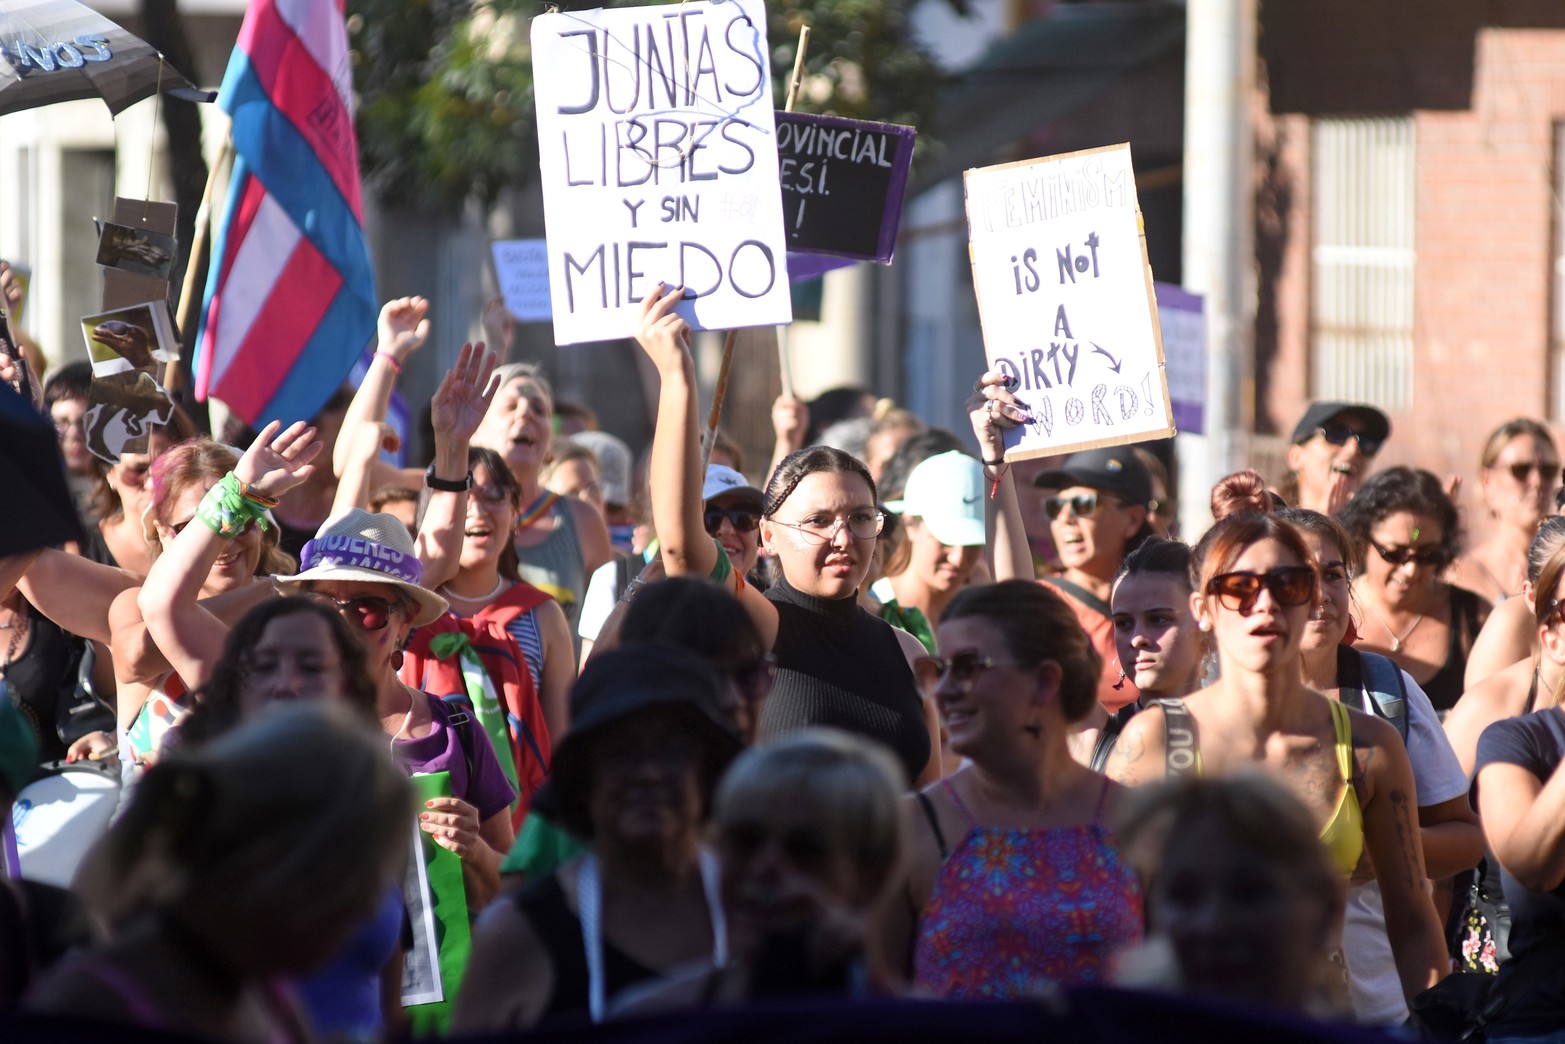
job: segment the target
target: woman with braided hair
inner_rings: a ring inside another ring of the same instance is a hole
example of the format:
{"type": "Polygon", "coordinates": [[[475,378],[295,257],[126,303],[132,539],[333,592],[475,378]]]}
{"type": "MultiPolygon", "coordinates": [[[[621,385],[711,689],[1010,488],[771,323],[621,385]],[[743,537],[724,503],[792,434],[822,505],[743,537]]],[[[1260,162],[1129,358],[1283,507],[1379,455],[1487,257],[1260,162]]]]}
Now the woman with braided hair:
{"type": "Polygon", "coordinates": [[[782,577],[764,596],[746,584],[704,528],[694,364],[689,351],[689,325],[674,310],[685,289],[661,285],[644,300],[637,339],[659,371],[661,387],[651,469],[652,510],[668,575],[706,576],[735,590],[777,659],[777,675],[759,721],[761,738],[817,725],[830,725],[883,743],[897,755],[909,782],[934,780],[940,774],[934,710],[921,699],[910,664],[926,652],[917,640],[869,614],[857,602],[883,522],[872,477],[862,462],[839,450],[817,445],[793,452],[780,462],[769,481],[760,529],[763,548],[778,559],[782,577]]]}

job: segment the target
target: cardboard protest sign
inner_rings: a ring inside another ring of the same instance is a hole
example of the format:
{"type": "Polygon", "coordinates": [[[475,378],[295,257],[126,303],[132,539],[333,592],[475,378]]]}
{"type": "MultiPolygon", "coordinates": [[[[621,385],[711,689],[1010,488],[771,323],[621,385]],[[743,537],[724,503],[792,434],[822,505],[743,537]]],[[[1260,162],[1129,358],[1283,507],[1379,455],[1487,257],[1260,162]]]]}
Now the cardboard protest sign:
{"type": "Polygon", "coordinates": [[[1172,284],[1157,282],[1155,286],[1162,341],[1166,362],[1166,371],[1174,421],[1180,432],[1204,434],[1204,401],[1206,393],[1206,328],[1204,314],[1204,298],[1172,284]]]}
{"type": "Polygon", "coordinates": [[[1174,433],[1157,315],[1128,144],[965,171],[964,179],[973,276],[989,364],[1014,379],[1013,393],[1030,409],[1032,421],[1010,432],[1006,458],[1016,460],[1166,437],[1174,433]]]}
{"type": "Polygon", "coordinates": [[[516,320],[524,322],[547,321],[552,315],[546,239],[524,239],[520,240],[497,240],[491,245],[498,283],[507,309],[516,320]]]}
{"type": "Polygon", "coordinates": [[[764,0],[695,0],[677,5],[542,14],[532,20],[531,40],[555,341],[570,344],[626,337],[635,331],[640,301],[661,282],[688,287],[679,311],[697,330],[780,324],[791,321],[764,0]]]}
{"type": "Polygon", "coordinates": [[[789,251],[813,252],[890,263],[894,250],[916,133],[913,127],[781,111],[776,113],[779,173],[783,195],[784,220],[789,251]]]}

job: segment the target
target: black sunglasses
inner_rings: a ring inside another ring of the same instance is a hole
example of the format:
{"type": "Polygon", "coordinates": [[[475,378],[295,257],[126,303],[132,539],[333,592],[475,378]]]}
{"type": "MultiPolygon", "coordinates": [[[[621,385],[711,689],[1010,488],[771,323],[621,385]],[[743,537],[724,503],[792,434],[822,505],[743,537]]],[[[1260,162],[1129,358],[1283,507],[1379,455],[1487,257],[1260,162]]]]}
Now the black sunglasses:
{"type": "Polygon", "coordinates": [[[731,523],[736,531],[747,532],[756,530],[761,519],[760,513],[742,509],[709,509],[704,512],[703,521],[705,531],[710,535],[715,536],[721,528],[722,522],[726,519],[731,523]]]}
{"type": "MultiPolygon", "coordinates": [[[[1043,505],[1046,516],[1051,520],[1056,519],[1061,513],[1065,506],[1069,505],[1073,514],[1079,518],[1092,517],[1104,499],[1097,491],[1070,497],[1052,496],[1044,498],[1043,505]]],[[[1121,500],[1113,500],[1112,503],[1122,504],[1121,500]]]]}
{"type": "Polygon", "coordinates": [[[1370,545],[1384,561],[1395,567],[1399,567],[1411,561],[1420,565],[1441,568],[1450,563],[1450,556],[1445,549],[1438,547],[1429,547],[1421,549],[1407,546],[1385,548],[1373,541],[1369,541],[1370,545]]]}
{"type": "Polygon", "coordinates": [[[1243,613],[1251,612],[1263,589],[1269,590],[1279,606],[1294,607],[1308,604],[1315,596],[1315,573],[1307,567],[1286,567],[1262,573],[1248,572],[1232,572],[1213,577],[1207,584],[1207,592],[1216,595],[1225,608],[1243,613]]]}
{"type": "Polygon", "coordinates": [[[1383,440],[1365,435],[1346,425],[1340,424],[1327,424],[1316,429],[1316,433],[1320,434],[1328,443],[1338,446],[1345,445],[1349,439],[1356,439],[1363,454],[1371,457],[1377,454],[1383,444],[1383,440]]]}
{"type": "Polygon", "coordinates": [[[1541,481],[1546,481],[1550,475],[1560,467],[1556,461],[1541,461],[1539,462],[1518,462],[1507,465],[1506,469],[1516,482],[1525,484],[1533,473],[1537,473],[1541,481]]]}
{"type": "Polygon", "coordinates": [[[924,686],[933,687],[949,674],[959,691],[965,692],[982,672],[996,666],[995,661],[972,650],[964,650],[947,659],[933,656],[919,657],[914,666],[916,679],[924,686]]]}

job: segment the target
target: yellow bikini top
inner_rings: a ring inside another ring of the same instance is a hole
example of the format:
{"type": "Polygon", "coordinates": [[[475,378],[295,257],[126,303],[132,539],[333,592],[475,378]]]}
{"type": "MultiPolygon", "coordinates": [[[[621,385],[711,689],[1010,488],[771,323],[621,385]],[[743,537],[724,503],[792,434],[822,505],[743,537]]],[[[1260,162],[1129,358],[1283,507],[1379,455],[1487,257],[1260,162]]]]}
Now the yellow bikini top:
{"type": "MultiPolygon", "coordinates": [[[[1336,807],[1320,835],[1331,862],[1345,877],[1350,876],[1360,861],[1364,848],[1363,816],[1352,782],[1352,752],[1351,717],[1345,705],[1329,700],[1335,736],[1334,748],[1343,785],[1336,807]]],[[[1192,719],[1180,700],[1158,701],[1164,712],[1167,774],[1169,778],[1187,774],[1204,775],[1204,768],[1192,719]]]]}

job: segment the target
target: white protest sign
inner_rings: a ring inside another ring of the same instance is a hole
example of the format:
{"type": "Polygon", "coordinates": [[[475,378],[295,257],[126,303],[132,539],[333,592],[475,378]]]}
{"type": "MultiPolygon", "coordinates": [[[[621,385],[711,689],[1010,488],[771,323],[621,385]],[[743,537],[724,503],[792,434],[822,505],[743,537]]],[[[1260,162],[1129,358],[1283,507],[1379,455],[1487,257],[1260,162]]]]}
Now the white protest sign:
{"type": "Polygon", "coordinates": [[[688,287],[679,311],[697,330],[788,324],[791,314],[764,4],[761,0],[695,0],[666,6],[542,14],[533,20],[531,33],[550,286],[556,343],[571,344],[629,336],[637,326],[639,302],[661,282],[688,287]]]}
{"type": "Polygon", "coordinates": [[[498,240],[491,243],[498,283],[507,309],[518,321],[529,322],[547,321],[552,315],[546,242],[543,238],[518,240],[498,240]]]}
{"type": "Polygon", "coordinates": [[[988,363],[1016,380],[1012,391],[1030,409],[1032,420],[1009,433],[1006,458],[1015,460],[1164,437],[1174,434],[1150,269],[1146,260],[1129,145],[1122,145],[965,171],[964,178],[973,275],[988,363]]]}

